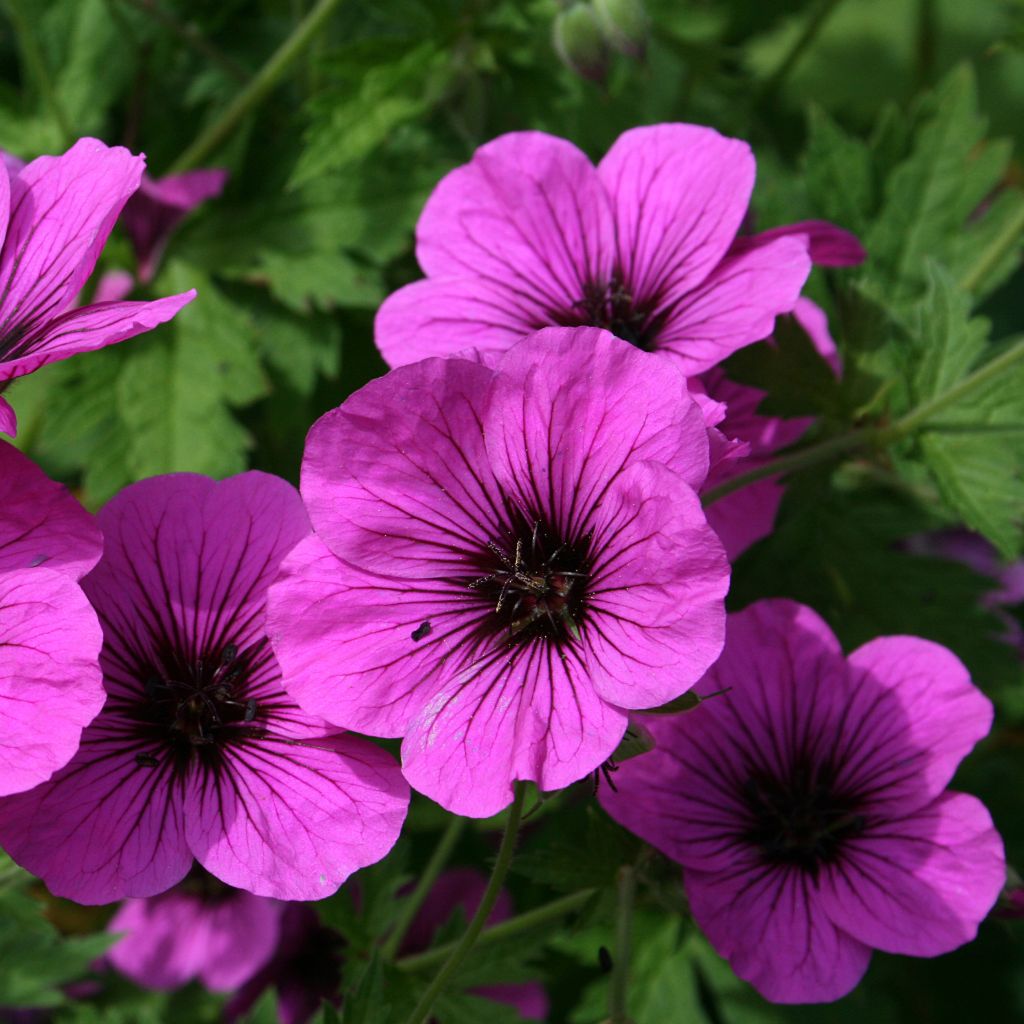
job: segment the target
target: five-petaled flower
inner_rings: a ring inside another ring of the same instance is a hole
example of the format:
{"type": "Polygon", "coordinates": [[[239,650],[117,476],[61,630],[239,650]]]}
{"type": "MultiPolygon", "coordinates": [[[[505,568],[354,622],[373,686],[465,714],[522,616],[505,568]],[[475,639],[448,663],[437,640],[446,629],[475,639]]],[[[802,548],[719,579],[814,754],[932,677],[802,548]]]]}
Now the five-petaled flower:
{"type": "Polygon", "coordinates": [[[345,735],[299,710],[285,691],[264,631],[265,592],[286,553],[310,531],[298,493],[282,480],[255,471],[219,483],[190,473],[154,478],[128,487],[99,513],[105,540],[104,557],[82,583],[103,624],[104,643],[101,659],[108,700],[70,763],[41,787],[0,801],[0,843],[17,861],[45,880],[53,892],[88,904],[159,893],[185,877],[195,859],[222,881],[258,894],[286,899],[316,899],[330,894],[355,870],[383,857],[395,842],[405,816],[409,792],[392,757],[364,740],[345,735]]]}
{"type": "MultiPolygon", "coordinates": [[[[0,393],[14,379],[31,373],[43,365],[133,337],[169,320],[196,295],[194,291],[153,301],[111,301],[73,309],[82,286],[92,272],[108,236],[126,201],[139,186],[145,160],[121,147],[108,147],[96,139],[82,138],[61,156],[43,156],[17,170],[8,162],[0,173],[0,393]]],[[[16,420],[11,406],[0,396],[0,433],[15,434],[16,420]]]]}
{"type": "Polygon", "coordinates": [[[694,124],[662,124],[632,129],[621,135],[597,167],[569,141],[539,132],[517,132],[498,137],[477,150],[471,161],[449,173],[434,190],[417,225],[416,256],[428,278],[400,289],[383,303],[376,320],[376,342],[389,366],[400,366],[428,356],[449,355],[471,347],[484,351],[502,351],[530,332],[552,325],[603,327],[646,352],[672,357],[688,377],[707,370],[743,346],[769,337],[777,314],[792,311],[813,262],[839,266],[861,261],[864,252],[854,237],[822,221],[808,221],[749,236],[736,236],[747,214],[756,166],[748,144],[694,124]]]}
{"type": "Polygon", "coordinates": [[[102,549],[102,536],[93,519],[62,486],[50,481],[38,467],[9,444],[0,441],[0,796],[21,792],[46,780],[76,754],[83,728],[98,715],[105,699],[99,663],[101,632],[97,618],[77,581],[98,562],[102,549]]]}
{"type": "Polygon", "coordinates": [[[695,495],[709,469],[709,441],[704,419],[675,363],[655,362],[598,328],[554,328],[539,332],[488,365],[467,359],[425,360],[372,382],[314,425],[307,442],[301,489],[316,533],[292,552],[269,595],[269,631],[288,689],[305,709],[346,727],[384,736],[403,736],[403,770],[412,785],[456,813],[487,817],[509,804],[514,779],[534,780],[542,789],[559,789],[587,775],[612,754],[626,729],[628,709],[658,707],[692,686],[716,658],[723,642],[728,563],[695,495]]]}
{"type": "Polygon", "coordinates": [[[703,692],[726,690],[688,714],[642,719],[658,743],[655,751],[623,764],[615,777],[617,792],[602,788],[601,801],[614,818],[682,865],[684,885],[696,922],[737,973],[774,1002],[833,1001],[851,990],[865,973],[872,950],[934,957],[970,941],[999,894],[1006,876],[1002,843],[984,806],[972,796],[945,790],[960,761],[990,729],[993,710],[953,653],[935,643],[910,636],[881,637],[844,656],[828,626],[809,608],[784,600],[765,600],[730,616],[724,653],[700,685],[703,692]]]}

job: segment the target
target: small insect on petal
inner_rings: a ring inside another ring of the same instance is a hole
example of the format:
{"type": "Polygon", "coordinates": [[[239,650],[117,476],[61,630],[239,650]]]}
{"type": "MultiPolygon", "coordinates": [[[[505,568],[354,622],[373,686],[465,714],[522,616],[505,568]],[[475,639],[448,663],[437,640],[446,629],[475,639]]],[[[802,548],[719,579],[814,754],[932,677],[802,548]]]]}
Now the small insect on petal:
{"type": "Polygon", "coordinates": [[[432,626],[429,620],[428,620],[421,623],[411,634],[412,640],[417,642],[429,636],[432,631],[432,626]]]}

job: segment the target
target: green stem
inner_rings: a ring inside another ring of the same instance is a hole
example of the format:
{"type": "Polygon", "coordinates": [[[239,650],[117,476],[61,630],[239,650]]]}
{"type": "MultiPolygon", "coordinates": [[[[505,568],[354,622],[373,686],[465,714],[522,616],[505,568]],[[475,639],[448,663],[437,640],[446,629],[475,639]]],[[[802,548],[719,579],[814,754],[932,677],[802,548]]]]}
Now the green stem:
{"type": "Polygon", "coordinates": [[[826,462],[849,451],[868,445],[877,434],[877,430],[863,427],[781,456],[749,471],[731,478],[705,492],[702,496],[702,503],[706,507],[726,496],[764,478],[791,473],[826,462]]]}
{"type": "Polygon", "coordinates": [[[66,142],[70,142],[74,135],[72,126],[58,96],[42,50],[21,0],[7,0],[10,15],[14,24],[25,68],[34,79],[66,142]]]}
{"type": "Polygon", "coordinates": [[[208,41],[204,35],[193,25],[182,22],[172,14],[164,9],[154,0],[121,0],[125,3],[144,13],[176,35],[179,39],[240,84],[244,84],[249,79],[246,70],[208,41]]]}
{"type": "Polygon", "coordinates": [[[1007,220],[1003,229],[983,252],[978,260],[962,278],[959,285],[968,291],[973,291],[999,263],[1018,241],[1019,237],[1024,230],[1024,204],[1022,204],[1013,216],[1007,220]]]}
{"type": "Polygon", "coordinates": [[[457,816],[453,816],[437,844],[414,889],[405,900],[399,917],[389,937],[382,947],[382,954],[389,960],[394,959],[411,924],[444,867],[447,863],[465,825],[465,819],[457,816]]]}
{"type": "MultiPolygon", "coordinates": [[[[595,889],[586,889],[568,895],[497,924],[481,933],[477,941],[477,946],[494,944],[558,919],[580,908],[593,897],[595,889]]],[[[455,942],[397,960],[396,966],[402,971],[417,971],[437,966],[449,956],[456,946],[455,942]]]]}
{"type": "Polygon", "coordinates": [[[422,1024],[429,1019],[432,1007],[473,947],[495,905],[511,863],[516,843],[527,785],[519,780],[515,785],[513,802],[510,808],[496,861],[481,902],[467,928],[420,999],[416,1007],[408,1019],[408,1024],[422,1024]]]}
{"type": "Polygon", "coordinates": [[[244,118],[261,103],[279,82],[295,61],[314,39],[342,0],[320,0],[223,112],[218,119],[206,127],[171,167],[169,173],[180,173],[203,164],[232,134],[244,118]]]}
{"type": "Polygon", "coordinates": [[[939,395],[913,409],[889,427],[877,432],[877,441],[886,445],[913,432],[938,413],[960,401],[963,397],[998,377],[1014,364],[1024,358],[1024,340],[1022,340],[939,395]]]}
{"type": "Polygon", "coordinates": [[[829,17],[842,0],[821,0],[812,12],[804,27],[782,59],[774,72],[768,76],[761,89],[762,95],[768,95],[776,91],[792,71],[796,64],[813,42],[829,17]]]}
{"type": "Polygon", "coordinates": [[[726,496],[761,479],[797,471],[830,461],[838,456],[854,450],[890,445],[921,428],[938,413],[960,401],[967,395],[998,377],[1014,364],[1024,359],[1024,341],[1020,341],[939,395],[921,404],[887,427],[858,428],[802,449],[798,449],[730,479],[704,493],[701,500],[706,507],[726,496]]]}
{"type": "Polygon", "coordinates": [[[628,1013],[628,987],[632,940],[632,926],[636,884],[634,869],[630,866],[622,866],[618,871],[617,884],[616,945],[609,994],[610,1024],[630,1024],[628,1013]]]}

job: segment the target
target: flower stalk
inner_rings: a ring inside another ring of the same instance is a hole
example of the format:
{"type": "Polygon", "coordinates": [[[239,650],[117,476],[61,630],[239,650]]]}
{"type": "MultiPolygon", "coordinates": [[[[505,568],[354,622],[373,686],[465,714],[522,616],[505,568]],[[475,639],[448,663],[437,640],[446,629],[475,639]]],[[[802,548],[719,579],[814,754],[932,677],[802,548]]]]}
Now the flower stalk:
{"type": "Polygon", "coordinates": [[[628,1015],[629,970],[632,951],[632,933],[636,883],[634,868],[625,864],[618,871],[617,882],[616,947],[609,993],[609,1004],[610,1024],[632,1024],[628,1015]]]}
{"type": "Polygon", "coordinates": [[[310,45],[342,0],[320,0],[223,112],[219,118],[205,128],[169,169],[169,173],[174,174],[195,168],[205,163],[210,157],[233,133],[244,118],[259,105],[276,86],[306,48],[310,45]]]}
{"type": "Polygon", "coordinates": [[[408,1019],[408,1024],[422,1024],[429,1019],[433,1006],[474,946],[488,919],[498,898],[513,857],[526,793],[526,783],[517,780],[514,789],[514,793],[496,861],[481,902],[467,928],[452,950],[408,1019]]]}

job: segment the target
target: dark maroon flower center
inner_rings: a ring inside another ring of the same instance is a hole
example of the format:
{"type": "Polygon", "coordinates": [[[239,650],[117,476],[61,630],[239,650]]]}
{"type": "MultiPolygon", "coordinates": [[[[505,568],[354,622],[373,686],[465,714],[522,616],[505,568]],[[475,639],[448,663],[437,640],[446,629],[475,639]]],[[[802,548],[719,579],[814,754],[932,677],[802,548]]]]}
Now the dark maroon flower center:
{"type": "Polygon", "coordinates": [[[666,319],[664,313],[656,313],[653,303],[639,300],[620,274],[616,273],[608,282],[593,282],[586,285],[583,296],[571,313],[560,319],[561,326],[593,326],[606,329],[620,338],[645,351],[654,351],[657,347],[657,339],[666,319]]]}
{"type": "Polygon", "coordinates": [[[515,643],[541,638],[560,643],[578,639],[586,613],[586,600],[590,563],[588,541],[572,542],[560,539],[544,519],[516,514],[506,535],[488,544],[480,559],[481,575],[469,582],[470,588],[492,607],[494,630],[515,643]]]}
{"type": "Polygon", "coordinates": [[[815,875],[823,864],[835,862],[841,855],[844,843],[864,830],[866,822],[856,795],[844,793],[835,783],[832,772],[820,766],[797,763],[785,778],[757,771],[746,780],[743,794],[751,816],[751,823],[743,838],[759,847],[765,862],[791,865],[815,875]]]}
{"type": "Polygon", "coordinates": [[[134,710],[134,716],[145,737],[161,741],[161,746],[169,746],[181,758],[189,759],[193,754],[211,753],[215,748],[237,739],[258,737],[265,731],[258,724],[263,712],[256,700],[246,695],[250,677],[270,656],[265,639],[241,651],[233,642],[191,660],[168,651],[151,667],[144,683],[144,698],[134,710]]]}

